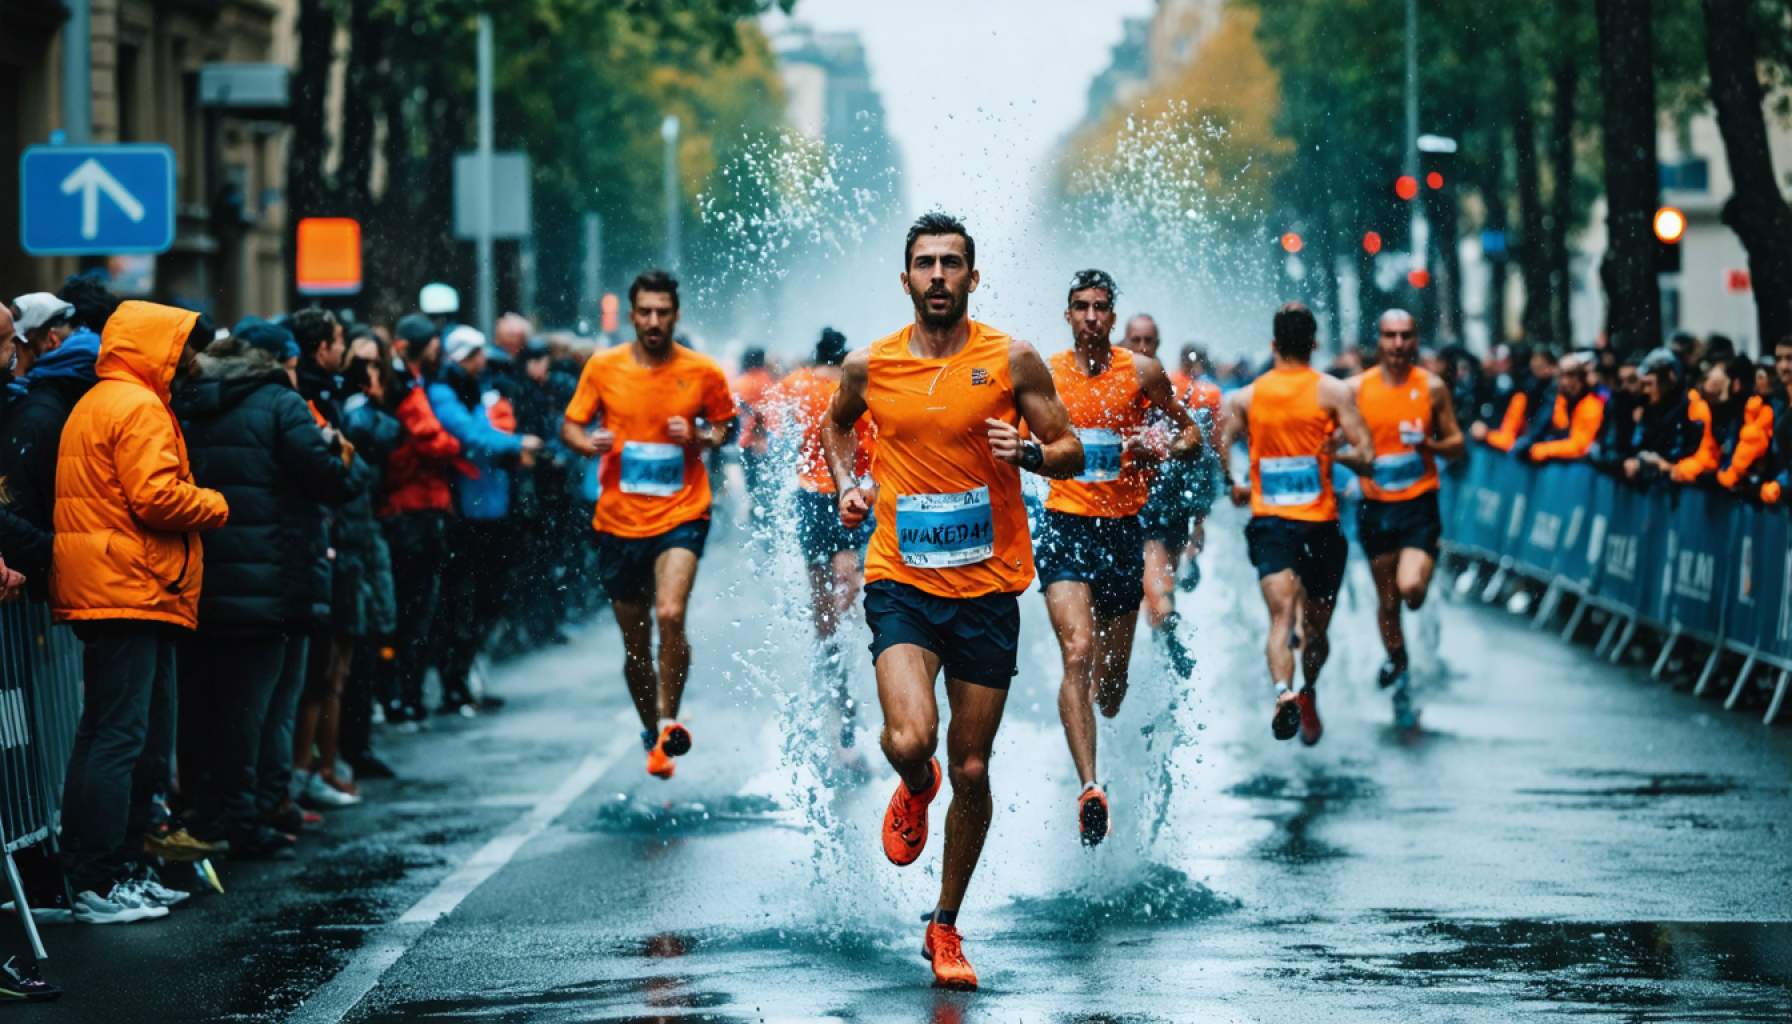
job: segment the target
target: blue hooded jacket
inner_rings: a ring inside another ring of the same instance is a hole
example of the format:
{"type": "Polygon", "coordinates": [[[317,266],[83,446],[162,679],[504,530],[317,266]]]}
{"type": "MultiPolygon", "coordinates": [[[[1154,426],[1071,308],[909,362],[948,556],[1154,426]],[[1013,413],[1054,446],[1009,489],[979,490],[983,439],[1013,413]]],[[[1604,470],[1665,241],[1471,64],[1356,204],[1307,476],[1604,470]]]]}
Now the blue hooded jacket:
{"type": "Polygon", "coordinates": [[[100,345],[100,337],[84,327],[69,336],[60,346],[36,361],[27,375],[8,384],[10,403],[0,441],[0,480],[4,480],[4,505],[0,505],[0,550],[4,551],[9,567],[24,571],[34,596],[45,597],[53,543],[52,522],[55,472],[60,434],[74,404],[97,380],[95,365],[100,345]]]}
{"type": "Polygon", "coordinates": [[[80,328],[67,337],[60,346],[36,360],[27,374],[10,382],[8,386],[13,402],[23,398],[35,382],[49,379],[80,380],[90,385],[97,381],[95,366],[100,346],[100,337],[87,328],[80,328]]]}
{"type": "Polygon", "coordinates": [[[486,400],[487,390],[457,364],[445,362],[438,378],[428,384],[426,394],[432,410],[444,429],[461,443],[463,457],[476,469],[477,476],[456,478],[455,485],[458,508],[463,518],[475,520],[496,520],[508,517],[510,498],[510,472],[505,466],[522,450],[521,436],[496,429],[490,422],[486,400]],[[462,395],[470,396],[470,402],[463,400],[462,395]]]}

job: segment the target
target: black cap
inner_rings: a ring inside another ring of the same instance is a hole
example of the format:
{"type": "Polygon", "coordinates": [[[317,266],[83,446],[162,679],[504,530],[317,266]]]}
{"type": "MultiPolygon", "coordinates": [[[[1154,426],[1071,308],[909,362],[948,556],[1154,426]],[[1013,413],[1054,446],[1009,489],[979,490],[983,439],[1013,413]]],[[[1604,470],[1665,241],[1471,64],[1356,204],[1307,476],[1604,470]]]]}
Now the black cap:
{"type": "Polygon", "coordinates": [[[412,313],[401,318],[396,325],[395,332],[398,338],[412,346],[426,345],[430,339],[439,336],[440,330],[431,318],[419,313],[412,313]]]}

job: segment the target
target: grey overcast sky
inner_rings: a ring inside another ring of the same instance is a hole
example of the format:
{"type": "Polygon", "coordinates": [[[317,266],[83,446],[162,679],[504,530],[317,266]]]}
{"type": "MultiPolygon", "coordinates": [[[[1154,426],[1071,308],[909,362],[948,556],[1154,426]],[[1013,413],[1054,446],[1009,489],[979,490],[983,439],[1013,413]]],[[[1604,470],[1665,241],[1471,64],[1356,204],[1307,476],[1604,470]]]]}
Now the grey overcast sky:
{"type": "MultiPolygon", "coordinates": [[[[1001,254],[1020,259],[1037,184],[1050,149],[1085,112],[1088,87],[1094,75],[1107,66],[1126,17],[1149,14],[1154,0],[798,0],[794,18],[822,30],[850,30],[858,32],[904,163],[906,200],[912,214],[936,206],[963,215],[994,264],[1003,263],[1001,254]]],[[[985,305],[1008,306],[993,293],[984,295],[985,305]]]]}

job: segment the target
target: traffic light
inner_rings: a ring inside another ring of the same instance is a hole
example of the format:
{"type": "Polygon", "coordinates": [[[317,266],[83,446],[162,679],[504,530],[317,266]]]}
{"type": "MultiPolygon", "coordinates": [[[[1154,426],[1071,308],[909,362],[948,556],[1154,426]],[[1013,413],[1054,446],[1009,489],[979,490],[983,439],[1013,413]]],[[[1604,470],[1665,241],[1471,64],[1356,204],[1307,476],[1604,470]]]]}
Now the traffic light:
{"type": "Polygon", "coordinates": [[[1417,180],[1413,176],[1407,175],[1402,175],[1396,179],[1394,189],[1396,194],[1402,201],[1411,201],[1417,196],[1419,189],[1417,180]]]}
{"type": "Polygon", "coordinates": [[[618,297],[615,293],[605,293],[600,301],[601,319],[601,330],[607,334],[614,334],[619,329],[619,311],[620,305],[618,297]]]}
{"type": "Polygon", "coordinates": [[[1434,170],[1426,174],[1426,183],[1429,188],[1433,190],[1440,190],[1444,187],[1445,179],[1441,172],[1434,170]]]}
{"type": "Polygon", "coordinates": [[[1655,252],[1655,270],[1657,274],[1679,273],[1681,269],[1681,242],[1684,237],[1687,223],[1684,212],[1674,206],[1662,206],[1655,212],[1652,223],[1654,234],[1657,242],[1655,252]]]}
{"type": "Polygon", "coordinates": [[[1407,275],[1408,282],[1413,288],[1422,290],[1430,285],[1431,277],[1427,269],[1421,268],[1414,268],[1409,271],[1407,275]]]}
{"type": "Polygon", "coordinates": [[[1362,240],[1362,249],[1369,255],[1374,256],[1381,252],[1383,245],[1383,238],[1378,232],[1371,230],[1364,234],[1362,240]]]}
{"type": "Polygon", "coordinates": [[[1283,234],[1280,239],[1280,244],[1284,251],[1290,254],[1297,254],[1303,249],[1303,240],[1298,233],[1290,231],[1283,234]]]}

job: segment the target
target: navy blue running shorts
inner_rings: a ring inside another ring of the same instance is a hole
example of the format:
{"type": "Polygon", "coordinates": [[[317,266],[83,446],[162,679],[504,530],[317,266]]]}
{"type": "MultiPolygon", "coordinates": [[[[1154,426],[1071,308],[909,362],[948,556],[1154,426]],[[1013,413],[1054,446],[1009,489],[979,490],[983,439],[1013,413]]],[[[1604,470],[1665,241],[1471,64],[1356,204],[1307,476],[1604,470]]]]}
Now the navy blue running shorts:
{"type": "Polygon", "coordinates": [[[1000,593],[968,598],[945,598],[893,580],[876,580],[864,587],[864,607],[872,635],[870,649],[874,662],[887,648],[909,643],[929,651],[941,659],[946,677],[1006,691],[1016,671],[1020,619],[1017,595],[1000,593]]]}
{"type": "Polygon", "coordinates": [[[1342,585],[1348,553],[1348,546],[1336,521],[1320,522],[1299,521],[1273,516],[1256,516],[1248,522],[1246,532],[1248,554],[1261,579],[1285,570],[1292,570],[1301,581],[1310,598],[1325,603],[1333,601],[1342,585]]]}
{"type": "Polygon", "coordinates": [[[798,488],[794,496],[799,545],[805,562],[810,566],[824,567],[830,565],[835,554],[847,551],[862,552],[868,543],[874,524],[873,518],[869,516],[857,529],[848,529],[839,520],[837,495],[813,492],[798,488]]]}
{"type": "Polygon", "coordinates": [[[1441,517],[1437,492],[1433,491],[1407,500],[1392,502],[1363,500],[1358,511],[1358,529],[1359,541],[1366,556],[1372,559],[1407,549],[1422,550],[1435,559],[1439,553],[1441,534],[1441,517]]]}
{"type": "Polygon", "coordinates": [[[705,518],[687,522],[659,535],[640,538],[627,538],[601,532],[597,533],[598,573],[600,581],[610,600],[616,603],[649,603],[654,597],[654,565],[661,553],[676,548],[690,550],[700,558],[704,551],[710,522],[705,518]]]}
{"type": "Polygon", "coordinates": [[[1082,516],[1046,509],[1035,537],[1035,565],[1042,590],[1057,582],[1081,582],[1090,585],[1096,618],[1104,621],[1138,609],[1143,598],[1143,531],[1138,517],[1107,518],[1082,516]]]}

